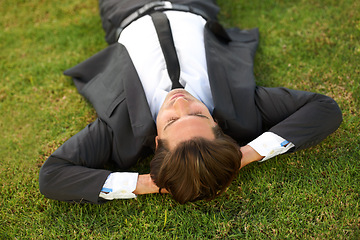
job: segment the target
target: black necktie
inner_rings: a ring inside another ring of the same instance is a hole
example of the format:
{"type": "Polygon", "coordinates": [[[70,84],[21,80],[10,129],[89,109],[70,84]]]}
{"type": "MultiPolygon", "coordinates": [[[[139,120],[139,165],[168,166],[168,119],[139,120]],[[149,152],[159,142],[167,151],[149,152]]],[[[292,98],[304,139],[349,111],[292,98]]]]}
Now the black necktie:
{"type": "Polygon", "coordinates": [[[159,40],[160,44],[165,60],[169,76],[172,82],[172,89],[179,88],[183,88],[179,81],[180,75],[180,67],[178,58],[174,44],[173,38],[171,30],[170,24],[166,15],[162,12],[156,12],[151,14],[152,20],[154,24],[159,40]]]}

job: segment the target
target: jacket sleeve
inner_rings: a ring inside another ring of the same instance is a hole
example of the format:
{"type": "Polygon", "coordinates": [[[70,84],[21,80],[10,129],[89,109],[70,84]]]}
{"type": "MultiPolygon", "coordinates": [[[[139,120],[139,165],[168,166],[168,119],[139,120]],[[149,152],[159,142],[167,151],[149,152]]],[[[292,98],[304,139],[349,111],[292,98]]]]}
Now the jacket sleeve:
{"type": "Polygon", "coordinates": [[[111,162],[112,142],[112,130],[101,120],[97,119],[67,141],[54,152],[46,161],[41,168],[39,178],[40,192],[48,198],[64,201],[86,202],[95,203],[100,203],[105,200],[99,198],[99,194],[108,176],[111,172],[103,169],[111,162]]]}
{"type": "Polygon", "coordinates": [[[274,133],[295,144],[295,148],[290,150],[291,152],[310,147],[315,145],[324,139],[338,128],[342,121],[342,114],[340,109],[336,102],[330,97],[316,93],[302,91],[292,90],[284,88],[274,88],[256,87],[255,102],[261,114],[264,130],[274,133]]]}

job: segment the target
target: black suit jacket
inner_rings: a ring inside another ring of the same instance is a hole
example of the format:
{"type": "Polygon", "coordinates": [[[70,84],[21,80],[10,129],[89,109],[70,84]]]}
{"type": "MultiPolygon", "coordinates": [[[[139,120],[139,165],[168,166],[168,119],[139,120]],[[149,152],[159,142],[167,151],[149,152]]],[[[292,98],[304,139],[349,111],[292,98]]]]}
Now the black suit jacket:
{"type": "MultiPolygon", "coordinates": [[[[75,67],[64,72],[73,78],[79,92],[91,102],[97,111],[98,119],[66,142],[49,157],[40,171],[40,190],[46,197],[66,201],[82,201],[96,203],[103,201],[98,195],[110,171],[103,169],[110,163],[114,163],[121,169],[126,169],[134,165],[140,157],[154,147],[154,139],[156,135],[156,127],[151,115],[140,80],[125,47],[117,42],[75,67]]],[[[317,144],[338,127],[342,119],[340,109],[333,99],[319,94],[280,88],[267,88],[256,86],[253,71],[253,61],[259,38],[257,29],[248,30],[230,29],[225,30],[215,22],[210,21],[205,25],[204,37],[209,79],[215,107],[213,115],[225,133],[231,136],[241,145],[248,143],[265,131],[270,131],[294,143],[295,147],[292,151],[298,150],[317,144]]]]}

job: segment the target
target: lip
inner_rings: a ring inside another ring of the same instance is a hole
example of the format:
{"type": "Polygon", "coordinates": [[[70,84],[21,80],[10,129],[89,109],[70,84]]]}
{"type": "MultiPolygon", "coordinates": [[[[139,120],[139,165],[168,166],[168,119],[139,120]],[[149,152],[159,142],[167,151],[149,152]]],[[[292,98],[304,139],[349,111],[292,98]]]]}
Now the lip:
{"type": "Polygon", "coordinates": [[[173,95],[170,100],[171,101],[179,97],[185,97],[185,95],[180,93],[173,95]]]}

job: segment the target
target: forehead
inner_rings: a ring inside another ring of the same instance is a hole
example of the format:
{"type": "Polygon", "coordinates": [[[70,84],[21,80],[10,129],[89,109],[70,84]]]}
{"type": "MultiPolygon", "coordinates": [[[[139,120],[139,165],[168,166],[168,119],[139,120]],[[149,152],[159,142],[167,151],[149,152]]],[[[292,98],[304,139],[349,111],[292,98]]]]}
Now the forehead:
{"type": "Polygon", "coordinates": [[[200,137],[211,140],[215,138],[213,131],[214,123],[209,119],[196,116],[189,116],[182,118],[175,122],[165,130],[162,137],[169,142],[170,149],[177,145],[178,143],[189,140],[196,137],[200,137]]]}

